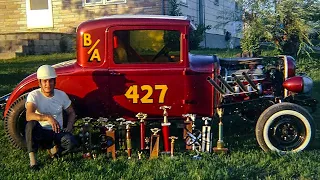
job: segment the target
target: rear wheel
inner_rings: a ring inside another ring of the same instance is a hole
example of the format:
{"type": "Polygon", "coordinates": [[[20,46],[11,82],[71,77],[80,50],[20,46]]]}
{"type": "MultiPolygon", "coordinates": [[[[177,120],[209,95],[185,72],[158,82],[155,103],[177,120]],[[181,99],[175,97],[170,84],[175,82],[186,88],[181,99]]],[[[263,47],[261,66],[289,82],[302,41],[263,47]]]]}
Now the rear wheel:
{"type": "Polygon", "coordinates": [[[271,106],[264,111],[260,116],[257,122],[256,127],[256,137],[259,144],[261,148],[265,151],[275,151],[281,153],[294,152],[298,152],[304,150],[310,144],[314,137],[315,131],[315,127],[313,119],[306,109],[298,105],[290,103],[280,103],[271,106]]]}
{"type": "Polygon", "coordinates": [[[7,137],[8,135],[9,140],[14,147],[21,149],[26,149],[25,133],[26,117],[26,113],[25,104],[27,96],[27,94],[23,94],[25,95],[21,95],[18,99],[14,101],[9,109],[7,114],[4,120],[4,127],[7,137]]]}

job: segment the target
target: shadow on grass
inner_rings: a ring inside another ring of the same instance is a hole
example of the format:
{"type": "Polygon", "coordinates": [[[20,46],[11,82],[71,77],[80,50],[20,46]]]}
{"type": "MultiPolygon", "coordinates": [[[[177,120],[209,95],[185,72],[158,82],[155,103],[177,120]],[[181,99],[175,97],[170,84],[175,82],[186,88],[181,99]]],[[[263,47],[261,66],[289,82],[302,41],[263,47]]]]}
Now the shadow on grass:
{"type": "MultiPolygon", "coordinates": [[[[316,111],[310,114],[313,116],[316,128],[316,131],[315,138],[314,142],[313,142],[311,147],[315,149],[320,149],[320,113],[319,104],[316,111]]],[[[314,84],[312,92],[312,97],[315,98],[319,103],[320,101],[320,81],[318,80],[316,80],[315,82],[314,80],[314,84]]]]}

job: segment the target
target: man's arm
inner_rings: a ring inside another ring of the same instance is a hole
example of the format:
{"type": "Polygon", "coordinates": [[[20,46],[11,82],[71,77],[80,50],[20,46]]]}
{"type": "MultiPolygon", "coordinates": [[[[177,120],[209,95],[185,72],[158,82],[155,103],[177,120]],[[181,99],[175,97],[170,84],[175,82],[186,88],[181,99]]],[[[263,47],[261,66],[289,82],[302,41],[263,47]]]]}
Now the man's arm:
{"type": "Polygon", "coordinates": [[[60,132],[60,127],[57,121],[50,115],[43,114],[39,114],[35,113],[37,108],[35,104],[31,102],[27,102],[26,107],[26,120],[29,121],[35,120],[36,121],[48,121],[52,127],[53,131],[57,133],[60,132]]]}
{"type": "Polygon", "coordinates": [[[73,128],[74,122],[75,124],[76,116],[75,112],[72,106],[71,104],[66,110],[66,111],[68,118],[66,131],[69,132],[71,132],[73,128]]]}

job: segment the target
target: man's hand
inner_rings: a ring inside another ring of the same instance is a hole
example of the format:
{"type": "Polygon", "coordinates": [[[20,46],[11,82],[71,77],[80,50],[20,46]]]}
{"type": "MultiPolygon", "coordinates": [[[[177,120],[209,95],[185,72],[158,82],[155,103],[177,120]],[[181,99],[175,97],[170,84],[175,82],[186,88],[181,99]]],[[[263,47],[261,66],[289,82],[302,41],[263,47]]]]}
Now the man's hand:
{"type": "Polygon", "coordinates": [[[75,112],[71,104],[66,110],[68,117],[68,122],[67,126],[64,130],[65,132],[69,132],[71,133],[73,129],[73,125],[74,125],[76,119],[75,119],[76,117],[75,112]]]}
{"type": "Polygon", "coordinates": [[[52,127],[52,128],[55,133],[59,133],[60,131],[60,126],[56,119],[54,118],[50,115],[44,115],[47,120],[52,127]]]}
{"type": "Polygon", "coordinates": [[[60,131],[60,126],[59,124],[53,116],[44,114],[39,114],[35,113],[37,108],[36,105],[31,102],[28,102],[26,106],[26,120],[29,121],[35,120],[38,121],[48,121],[52,128],[55,133],[59,133],[60,131]]]}
{"type": "Polygon", "coordinates": [[[73,129],[73,125],[68,124],[67,128],[64,129],[64,132],[68,132],[71,133],[73,129]]]}

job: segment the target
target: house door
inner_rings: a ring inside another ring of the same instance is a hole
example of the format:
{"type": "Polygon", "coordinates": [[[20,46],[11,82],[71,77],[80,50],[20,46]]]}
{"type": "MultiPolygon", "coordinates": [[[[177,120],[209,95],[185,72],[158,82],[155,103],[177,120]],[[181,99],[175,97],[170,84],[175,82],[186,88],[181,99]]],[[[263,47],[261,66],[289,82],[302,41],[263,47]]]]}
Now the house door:
{"type": "Polygon", "coordinates": [[[52,7],[52,0],[26,0],[27,23],[27,27],[30,28],[40,28],[53,27],[52,7]]]}

